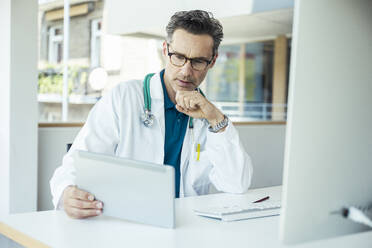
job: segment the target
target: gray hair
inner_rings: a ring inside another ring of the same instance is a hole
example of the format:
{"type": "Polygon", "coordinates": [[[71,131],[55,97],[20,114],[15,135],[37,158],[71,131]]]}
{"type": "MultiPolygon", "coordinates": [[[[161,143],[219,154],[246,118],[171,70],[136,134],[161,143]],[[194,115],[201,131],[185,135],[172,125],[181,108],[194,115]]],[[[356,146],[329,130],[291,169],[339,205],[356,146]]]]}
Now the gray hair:
{"type": "Polygon", "coordinates": [[[212,13],[201,10],[193,10],[189,11],[184,11],[176,12],[171,18],[166,28],[167,36],[167,41],[170,43],[172,40],[173,33],[178,29],[183,29],[188,32],[197,35],[201,34],[205,34],[210,35],[213,39],[214,43],[213,48],[213,54],[215,55],[222,40],[223,36],[223,28],[221,24],[218,20],[214,18],[212,13]]]}

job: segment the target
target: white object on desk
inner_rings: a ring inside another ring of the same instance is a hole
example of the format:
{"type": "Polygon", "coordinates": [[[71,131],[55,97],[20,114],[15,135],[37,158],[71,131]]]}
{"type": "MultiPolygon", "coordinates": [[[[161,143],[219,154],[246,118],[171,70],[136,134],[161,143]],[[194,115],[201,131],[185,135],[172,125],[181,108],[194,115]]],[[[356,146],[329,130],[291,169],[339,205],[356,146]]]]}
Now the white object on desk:
{"type": "Polygon", "coordinates": [[[76,170],[76,183],[78,187],[91,193],[104,204],[103,215],[114,217],[157,226],[169,228],[174,228],[175,224],[174,197],[174,168],[170,166],[161,165],[137,161],[83,151],[77,151],[74,163],[76,170]]]}
{"type": "Polygon", "coordinates": [[[197,215],[214,218],[220,219],[223,221],[232,221],[263,217],[279,215],[280,213],[281,201],[270,201],[270,200],[266,202],[245,204],[234,204],[230,202],[220,206],[213,206],[201,207],[193,210],[197,215]]]}

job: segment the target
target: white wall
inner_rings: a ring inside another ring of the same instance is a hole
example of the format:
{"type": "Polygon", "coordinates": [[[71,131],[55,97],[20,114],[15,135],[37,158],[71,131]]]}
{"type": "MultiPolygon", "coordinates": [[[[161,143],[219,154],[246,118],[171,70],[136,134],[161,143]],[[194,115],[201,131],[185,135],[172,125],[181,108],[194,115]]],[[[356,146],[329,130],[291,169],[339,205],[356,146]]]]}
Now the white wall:
{"type": "Polygon", "coordinates": [[[10,40],[10,35],[11,31],[10,20],[11,14],[10,9],[11,5],[10,1],[0,1],[0,28],[6,38],[0,39],[0,75],[1,79],[4,83],[0,84],[0,133],[0,195],[2,200],[0,200],[0,215],[9,212],[9,152],[10,134],[9,136],[10,113],[10,40]]]}
{"type": "Polygon", "coordinates": [[[282,124],[283,125],[251,125],[237,126],[244,148],[251,157],[253,165],[253,175],[251,188],[257,188],[281,185],[282,183],[282,178],[284,154],[284,149],[286,126],[282,124]]]}
{"type": "Polygon", "coordinates": [[[37,20],[38,4],[37,0],[1,0],[0,5],[0,29],[2,34],[0,41],[0,136],[0,215],[11,213],[31,211],[36,210],[37,188],[37,100],[36,96],[37,88],[37,20]]]}
{"type": "MultiPolygon", "coordinates": [[[[244,126],[237,126],[243,144],[246,150],[251,156],[254,166],[254,171],[252,184],[252,188],[256,188],[277,185],[281,185],[282,179],[283,158],[285,133],[285,125],[248,125],[244,126]]],[[[39,158],[39,178],[38,187],[39,191],[38,200],[38,210],[47,210],[53,208],[49,185],[49,181],[52,176],[55,169],[61,164],[62,158],[66,150],[66,144],[73,141],[80,128],[39,128],[39,150],[38,154],[39,158]]]]}
{"type": "Polygon", "coordinates": [[[68,143],[72,143],[80,129],[79,127],[63,128],[59,128],[55,127],[53,128],[39,128],[38,134],[39,138],[38,153],[39,162],[38,177],[38,210],[44,210],[53,209],[52,198],[50,191],[49,181],[53,174],[56,168],[61,165],[63,155],[66,153],[66,146],[68,143]]]}

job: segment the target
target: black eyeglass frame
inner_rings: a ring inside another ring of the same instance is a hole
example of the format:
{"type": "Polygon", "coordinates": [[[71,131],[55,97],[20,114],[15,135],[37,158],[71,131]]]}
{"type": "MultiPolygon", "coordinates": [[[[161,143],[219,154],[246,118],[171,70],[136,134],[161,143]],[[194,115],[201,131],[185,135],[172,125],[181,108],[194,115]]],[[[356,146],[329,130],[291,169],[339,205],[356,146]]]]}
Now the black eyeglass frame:
{"type": "Polygon", "coordinates": [[[198,71],[202,71],[206,69],[212,62],[215,56],[214,52],[210,60],[208,60],[201,58],[189,58],[181,54],[174,52],[169,52],[169,48],[170,44],[168,42],[167,44],[167,52],[171,62],[174,66],[180,67],[184,66],[187,62],[188,61],[190,61],[191,66],[194,70],[198,71]],[[172,62],[171,56],[175,55],[176,55],[184,57],[185,60],[183,64],[181,65],[176,65],[172,63],[172,62]],[[194,63],[192,62],[196,60],[201,60],[207,63],[204,69],[200,69],[200,70],[194,68],[193,64],[194,63]]]}

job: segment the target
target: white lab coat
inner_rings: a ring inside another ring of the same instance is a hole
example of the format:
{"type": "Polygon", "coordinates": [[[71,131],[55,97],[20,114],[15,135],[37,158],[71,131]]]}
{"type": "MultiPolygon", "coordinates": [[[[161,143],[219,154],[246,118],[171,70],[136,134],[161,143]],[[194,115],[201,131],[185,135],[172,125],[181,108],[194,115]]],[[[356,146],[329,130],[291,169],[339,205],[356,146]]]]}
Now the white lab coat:
{"type": "MultiPolygon", "coordinates": [[[[64,156],[62,166],[57,168],[50,182],[54,205],[57,209],[61,205],[60,198],[66,186],[75,184],[75,172],[72,153],[77,150],[83,150],[139,160],[152,162],[163,165],[164,153],[165,127],[164,102],[162,86],[159,72],[152,77],[150,84],[150,90],[152,102],[152,112],[155,116],[154,126],[146,128],[140,119],[144,109],[143,82],[139,80],[135,80],[121,83],[100,99],[90,112],[86,122],[75,139],[69,152],[64,156]]],[[[194,127],[192,131],[187,127],[182,149],[180,167],[181,174],[180,183],[180,197],[207,194],[211,183],[220,191],[235,193],[244,193],[250,185],[252,174],[251,159],[242,147],[237,131],[230,121],[227,127],[223,132],[215,133],[208,131],[208,123],[201,119],[194,119],[194,127]],[[199,142],[201,146],[199,161],[196,160],[196,146],[199,142]]]]}

